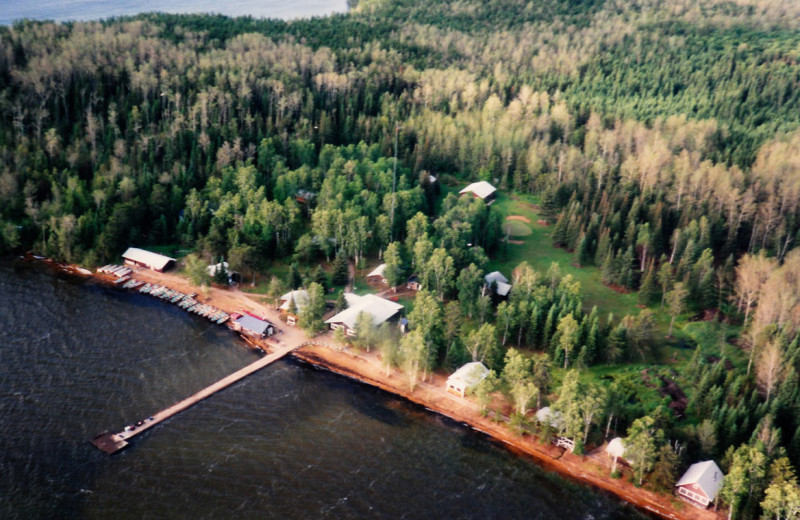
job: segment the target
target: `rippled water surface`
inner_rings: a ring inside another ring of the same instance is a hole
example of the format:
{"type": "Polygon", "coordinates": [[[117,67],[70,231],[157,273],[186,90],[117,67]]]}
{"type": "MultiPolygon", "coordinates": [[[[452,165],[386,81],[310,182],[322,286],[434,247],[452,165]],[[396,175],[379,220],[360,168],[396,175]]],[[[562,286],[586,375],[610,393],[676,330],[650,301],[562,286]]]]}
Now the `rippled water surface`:
{"type": "Polygon", "coordinates": [[[611,498],[541,470],[533,462],[515,456],[475,432],[380,391],[293,361],[280,361],[135,438],[127,449],[114,456],[105,455],[88,442],[93,435],[154,413],[258,358],[224,329],[149,297],[56,276],[31,264],[0,265],[0,507],[1,519],[63,518],[116,519],[167,518],[324,518],[625,519],[642,518],[637,512],[611,498]]]}
{"type": "Polygon", "coordinates": [[[231,16],[252,16],[258,18],[272,18],[289,19],[328,15],[335,12],[339,13],[347,11],[347,0],[228,0],[224,1],[200,0],[130,0],[126,1],[114,0],[4,0],[0,5],[0,24],[6,25],[22,18],[59,21],[103,19],[114,16],[133,15],[145,12],[188,13],[213,13],[231,16]]]}

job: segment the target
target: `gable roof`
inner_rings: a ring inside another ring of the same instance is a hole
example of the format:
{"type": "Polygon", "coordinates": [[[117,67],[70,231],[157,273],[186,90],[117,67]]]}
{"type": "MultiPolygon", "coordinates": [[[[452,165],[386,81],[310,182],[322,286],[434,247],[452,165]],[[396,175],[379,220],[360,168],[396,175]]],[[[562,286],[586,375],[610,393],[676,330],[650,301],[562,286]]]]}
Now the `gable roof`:
{"type": "Polygon", "coordinates": [[[447,384],[459,384],[464,388],[469,388],[476,385],[489,375],[489,369],[480,362],[472,362],[464,365],[448,377],[447,384]]]}
{"type": "Polygon", "coordinates": [[[175,262],[175,259],[156,253],[133,247],[129,247],[122,256],[125,259],[144,264],[156,269],[164,269],[169,262],[175,262]]]}
{"type": "Polygon", "coordinates": [[[288,292],[279,298],[282,302],[279,309],[288,311],[290,306],[290,299],[293,301],[298,311],[308,303],[308,294],[306,290],[302,289],[299,289],[288,292]]]}
{"type": "Polygon", "coordinates": [[[386,321],[403,309],[403,305],[391,301],[372,294],[361,296],[351,293],[346,293],[345,298],[348,303],[348,308],[340,312],[324,322],[327,324],[336,323],[342,323],[351,329],[355,329],[357,317],[362,311],[368,312],[373,318],[373,324],[377,326],[386,321]]]}
{"type": "Polygon", "coordinates": [[[486,284],[490,286],[493,281],[496,285],[496,293],[501,296],[507,296],[513,286],[508,283],[508,280],[503,274],[498,271],[495,271],[488,274],[484,277],[486,284]]]}
{"type": "Polygon", "coordinates": [[[509,280],[499,271],[493,271],[493,272],[486,274],[484,278],[487,284],[489,284],[494,281],[495,282],[501,282],[507,284],[509,280]]]}
{"type": "Polygon", "coordinates": [[[271,324],[267,322],[248,315],[244,315],[237,318],[235,322],[241,325],[241,327],[248,330],[258,334],[264,334],[268,328],[271,324]]]}
{"type": "Polygon", "coordinates": [[[675,487],[695,484],[700,488],[710,501],[713,501],[722,486],[724,475],[721,470],[712,459],[711,460],[692,464],[689,468],[675,485],[675,487]]]}
{"type": "Polygon", "coordinates": [[[490,196],[496,192],[496,188],[489,183],[485,181],[480,181],[471,184],[464,188],[465,189],[460,190],[459,194],[472,193],[481,199],[485,199],[490,196]]]}
{"type": "Polygon", "coordinates": [[[367,275],[367,277],[371,277],[376,276],[384,277],[384,273],[386,268],[386,264],[384,263],[379,265],[367,275]]]}

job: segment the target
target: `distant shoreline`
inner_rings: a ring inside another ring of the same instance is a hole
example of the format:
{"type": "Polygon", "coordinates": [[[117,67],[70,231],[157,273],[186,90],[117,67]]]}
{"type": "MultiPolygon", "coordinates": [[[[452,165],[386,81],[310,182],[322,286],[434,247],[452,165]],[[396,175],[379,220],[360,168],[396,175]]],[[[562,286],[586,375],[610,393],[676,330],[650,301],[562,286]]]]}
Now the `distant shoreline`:
{"type": "MultiPolygon", "coordinates": [[[[418,405],[478,431],[503,444],[515,454],[530,457],[539,465],[573,481],[589,485],[604,493],[610,493],[648,515],[670,520],[722,520],[726,515],[710,510],[701,510],[680,501],[675,497],[639,488],[623,479],[611,479],[606,465],[594,455],[577,456],[551,445],[545,445],[530,437],[515,434],[505,422],[482,416],[473,401],[453,397],[444,390],[445,375],[435,373],[430,382],[421,381],[413,391],[408,391],[405,377],[394,369],[390,369],[387,375],[376,352],[336,351],[324,346],[310,345],[296,350],[289,355],[299,360],[374,387],[418,405]]],[[[252,300],[247,294],[211,287],[209,301],[214,301],[215,306],[229,313],[236,312],[234,302],[264,312],[268,319],[277,321],[277,311],[252,300]]],[[[107,279],[81,267],[27,254],[25,260],[42,262],[61,272],[97,282],[109,287],[119,288],[107,279]]],[[[138,279],[169,286],[184,291],[192,285],[181,275],[142,270],[136,273],[138,279]]],[[[322,342],[333,341],[329,333],[322,342]]]]}
{"type": "Polygon", "coordinates": [[[36,21],[58,23],[103,21],[113,18],[137,16],[143,14],[163,14],[225,16],[232,18],[251,17],[255,19],[288,21],[344,13],[349,9],[347,0],[303,0],[291,3],[274,1],[260,2],[244,0],[222,3],[209,1],[191,2],[184,0],[175,0],[165,3],[159,3],[152,0],[138,0],[127,3],[110,3],[97,0],[82,2],[77,6],[65,0],[48,2],[34,0],[26,3],[6,6],[0,20],[0,26],[10,26],[16,22],[24,19],[36,21]]]}

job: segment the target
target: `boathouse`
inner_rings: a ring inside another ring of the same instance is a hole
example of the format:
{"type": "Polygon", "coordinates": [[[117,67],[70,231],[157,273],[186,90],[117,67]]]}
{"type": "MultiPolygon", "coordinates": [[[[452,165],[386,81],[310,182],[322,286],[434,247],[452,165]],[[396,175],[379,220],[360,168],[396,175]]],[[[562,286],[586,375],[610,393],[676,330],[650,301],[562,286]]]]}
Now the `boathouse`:
{"type": "Polygon", "coordinates": [[[175,259],[156,253],[133,247],[129,247],[122,256],[126,265],[149,268],[158,272],[162,272],[174,266],[176,261],[175,259]]]}
{"type": "Polygon", "coordinates": [[[489,375],[489,369],[480,362],[472,362],[464,365],[451,375],[447,380],[447,391],[460,396],[463,398],[468,390],[474,387],[489,375]]]}
{"type": "Polygon", "coordinates": [[[242,315],[234,321],[234,329],[248,335],[263,339],[274,334],[275,332],[275,328],[270,322],[247,315],[242,315]]]}
{"type": "Polygon", "coordinates": [[[706,508],[716,499],[717,495],[723,484],[724,475],[720,469],[713,460],[709,460],[691,465],[687,471],[675,485],[676,489],[676,494],[681,498],[697,507],[706,508]]]}
{"type": "Polygon", "coordinates": [[[379,284],[388,284],[388,280],[386,279],[384,275],[386,267],[385,263],[378,266],[366,276],[368,282],[379,284]]]}
{"type": "Polygon", "coordinates": [[[385,322],[398,318],[404,306],[399,304],[378,296],[370,294],[364,296],[360,296],[353,293],[346,293],[345,296],[349,307],[325,321],[333,331],[342,327],[348,336],[354,336],[356,323],[358,315],[362,312],[366,312],[372,316],[373,320],[373,325],[377,326],[385,322]]]}
{"type": "Polygon", "coordinates": [[[485,181],[481,181],[470,184],[459,192],[459,196],[467,195],[469,194],[475,198],[479,198],[488,204],[494,201],[496,197],[496,187],[485,181]]]}

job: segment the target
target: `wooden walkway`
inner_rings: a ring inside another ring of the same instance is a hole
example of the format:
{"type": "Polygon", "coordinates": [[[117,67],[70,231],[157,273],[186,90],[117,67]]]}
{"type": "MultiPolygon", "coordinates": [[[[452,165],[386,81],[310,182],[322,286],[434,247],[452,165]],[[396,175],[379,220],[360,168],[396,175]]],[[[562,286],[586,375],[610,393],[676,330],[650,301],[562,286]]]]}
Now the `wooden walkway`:
{"type": "Polygon", "coordinates": [[[129,439],[145,431],[240,380],[282,358],[301,346],[294,343],[294,345],[283,345],[277,348],[274,352],[228,376],[164,410],[136,424],[135,429],[115,433],[105,432],[98,435],[91,441],[96,447],[109,454],[115,453],[126,447],[129,439]]]}

